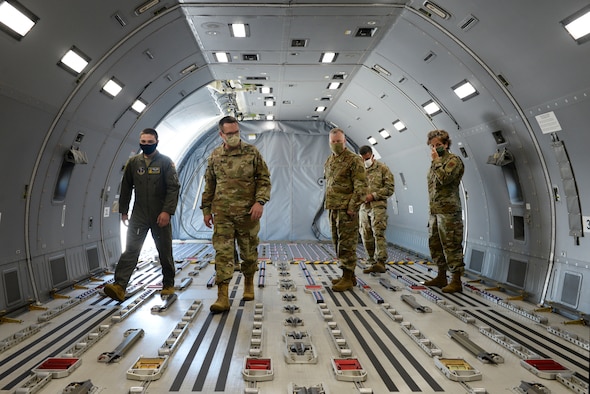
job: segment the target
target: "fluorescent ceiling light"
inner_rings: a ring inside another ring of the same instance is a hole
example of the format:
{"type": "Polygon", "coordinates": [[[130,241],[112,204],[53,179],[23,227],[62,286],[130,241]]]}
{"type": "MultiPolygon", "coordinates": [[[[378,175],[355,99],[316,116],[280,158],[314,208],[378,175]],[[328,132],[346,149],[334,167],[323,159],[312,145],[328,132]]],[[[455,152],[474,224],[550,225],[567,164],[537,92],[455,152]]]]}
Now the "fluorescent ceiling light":
{"type": "Polygon", "coordinates": [[[370,135],[367,139],[368,141],[371,145],[375,145],[377,144],[377,140],[371,136],[370,135]]]}
{"type": "Polygon", "coordinates": [[[385,139],[387,139],[391,137],[391,136],[387,130],[383,129],[381,129],[380,131],[379,129],[379,134],[385,139]]]}
{"type": "Polygon", "coordinates": [[[266,99],[265,102],[265,106],[273,106],[275,105],[275,101],[272,99],[266,99]]]}
{"type": "Polygon", "coordinates": [[[329,84],[327,88],[331,90],[339,89],[341,87],[342,83],[338,82],[333,82],[329,84]]]}
{"type": "Polygon", "coordinates": [[[466,80],[463,80],[458,84],[452,87],[452,88],[455,93],[461,100],[465,101],[477,95],[478,95],[478,91],[471,84],[471,83],[466,80]]]}
{"type": "Polygon", "coordinates": [[[326,108],[325,106],[319,106],[315,108],[315,111],[318,112],[323,112],[327,109],[326,108]]]}
{"type": "Polygon", "coordinates": [[[389,71],[378,64],[375,64],[372,69],[379,73],[379,74],[383,74],[387,76],[391,76],[391,74],[389,71]]]}
{"type": "Polygon", "coordinates": [[[266,115],[266,120],[274,120],[274,116],[273,114],[270,114],[266,115]]]}
{"type": "Polygon", "coordinates": [[[109,94],[110,96],[115,97],[120,93],[123,87],[123,85],[121,84],[113,78],[112,78],[103,86],[102,91],[103,91],[109,94]]]}
{"type": "Polygon", "coordinates": [[[273,88],[264,86],[260,88],[260,92],[263,94],[268,94],[272,93],[272,89],[273,88]]]}
{"type": "Polygon", "coordinates": [[[442,112],[440,108],[434,101],[430,100],[422,105],[427,114],[432,116],[442,112]]]}
{"type": "Polygon", "coordinates": [[[230,58],[228,53],[224,52],[215,52],[214,55],[218,63],[228,63],[230,58]]]}
{"type": "Polygon", "coordinates": [[[9,33],[15,32],[16,35],[12,34],[15,38],[19,39],[26,35],[32,28],[38,20],[36,16],[27,10],[21,5],[15,2],[16,7],[7,1],[3,1],[0,5],[0,22],[10,30],[9,33]]]}
{"type": "Polygon", "coordinates": [[[565,19],[561,22],[564,27],[568,32],[578,43],[582,43],[590,40],[590,6],[587,6],[565,19]]]}
{"type": "Polygon", "coordinates": [[[252,134],[248,134],[247,138],[251,141],[256,139],[257,138],[256,134],[250,133],[252,134]]]}
{"type": "Polygon", "coordinates": [[[395,128],[400,132],[401,132],[407,129],[404,123],[399,120],[397,120],[392,123],[395,128]]]}
{"type": "Polygon", "coordinates": [[[249,36],[249,28],[248,30],[249,25],[245,24],[237,23],[239,24],[230,24],[230,30],[233,37],[239,38],[243,38],[249,36]]]}
{"type": "Polygon", "coordinates": [[[79,50],[75,47],[72,47],[60,60],[61,65],[65,66],[69,69],[73,71],[77,74],[81,73],[88,64],[90,59],[79,50]]]}
{"type": "Polygon", "coordinates": [[[337,53],[331,52],[323,52],[320,58],[320,62],[323,63],[330,63],[335,61],[338,55],[337,53]]]}
{"type": "Polygon", "coordinates": [[[359,107],[355,104],[349,100],[346,100],[346,104],[347,103],[353,107],[358,109],[359,107]]]}
{"type": "Polygon", "coordinates": [[[139,99],[138,99],[132,104],[131,109],[138,113],[142,113],[147,106],[147,105],[143,100],[139,99]]]}

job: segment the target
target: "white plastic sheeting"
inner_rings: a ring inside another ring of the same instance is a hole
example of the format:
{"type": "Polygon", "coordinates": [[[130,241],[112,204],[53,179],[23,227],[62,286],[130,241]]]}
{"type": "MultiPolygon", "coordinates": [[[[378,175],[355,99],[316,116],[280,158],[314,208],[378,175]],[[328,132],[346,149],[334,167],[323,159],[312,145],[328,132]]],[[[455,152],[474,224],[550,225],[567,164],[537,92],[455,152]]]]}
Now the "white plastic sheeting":
{"type": "MultiPolygon", "coordinates": [[[[323,122],[305,121],[299,122],[249,121],[240,123],[241,136],[243,140],[256,146],[263,156],[270,170],[272,187],[271,199],[265,206],[259,235],[261,240],[269,241],[280,240],[298,241],[311,240],[330,240],[329,224],[323,208],[324,189],[323,182],[323,165],[330,153],[328,139],[328,134],[331,127],[323,122]],[[248,140],[249,133],[256,135],[256,140],[248,140]]],[[[212,231],[205,226],[200,208],[204,174],[210,152],[221,143],[217,127],[204,134],[181,161],[178,168],[181,185],[180,199],[176,214],[172,219],[174,239],[211,239],[212,231]]],[[[349,145],[349,149],[356,151],[354,146],[349,145]]]]}

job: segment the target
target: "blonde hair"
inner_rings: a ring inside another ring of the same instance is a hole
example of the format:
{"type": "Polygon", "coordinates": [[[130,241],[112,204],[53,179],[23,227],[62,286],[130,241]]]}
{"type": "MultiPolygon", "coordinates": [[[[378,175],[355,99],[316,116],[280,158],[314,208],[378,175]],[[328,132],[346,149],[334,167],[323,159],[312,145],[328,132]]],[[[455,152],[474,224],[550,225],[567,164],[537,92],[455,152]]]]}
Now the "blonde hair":
{"type": "Polygon", "coordinates": [[[339,128],[334,128],[330,130],[330,134],[336,134],[340,133],[345,136],[345,134],[343,130],[339,128]]]}
{"type": "Polygon", "coordinates": [[[449,134],[444,130],[436,129],[438,130],[433,130],[428,133],[427,138],[427,145],[430,145],[431,140],[435,138],[439,138],[443,144],[447,144],[447,148],[450,148],[451,144],[451,140],[449,134]]]}

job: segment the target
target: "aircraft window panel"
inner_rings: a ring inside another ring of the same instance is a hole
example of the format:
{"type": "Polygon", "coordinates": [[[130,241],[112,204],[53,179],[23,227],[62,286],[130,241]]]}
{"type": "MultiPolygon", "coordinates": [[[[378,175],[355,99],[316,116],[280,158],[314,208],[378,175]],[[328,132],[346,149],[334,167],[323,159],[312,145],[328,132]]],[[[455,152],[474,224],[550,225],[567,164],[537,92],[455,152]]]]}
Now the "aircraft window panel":
{"type": "Polygon", "coordinates": [[[64,159],[61,166],[60,170],[55,187],[52,202],[57,203],[65,201],[65,199],[75,164],[71,162],[64,159]]]}
{"type": "Polygon", "coordinates": [[[7,306],[21,301],[22,297],[20,289],[18,272],[17,268],[13,270],[4,271],[3,276],[3,286],[5,294],[4,294],[7,306]]]}
{"type": "Polygon", "coordinates": [[[563,279],[561,297],[560,302],[576,307],[577,307],[580,291],[581,279],[582,279],[581,275],[572,273],[565,272],[563,279]]]}
{"type": "Polygon", "coordinates": [[[482,270],[484,258],[484,252],[479,250],[473,249],[471,251],[471,256],[469,265],[469,269],[477,272],[481,272],[482,270]]]}
{"type": "Polygon", "coordinates": [[[524,287],[526,275],[527,267],[527,263],[523,261],[513,260],[515,259],[510,259],[509,264],[508,273],[506,281],[509,283],[514,285],[520,288],[524,287]]]}
{"type": "Polygon", "coordinates": [[[521,241],[525,241],[525,227],[524,222],[525,224],[524,217],[522,216],[513,216],[513,235],[515,240],[521,241]]]}
{"type": "Polygon", "coordinates": [[[503,172],[506,185],[511,205],[512,204],[522,205],[524,202],[522,191],[516,168],[514,163],[510,163],[501,167],[503,172]]]}
{"type": "Polygon", "coordinates": [[[56,257],[49,260],[49,264],[52,282],[52,285],[55,286],[66,282],[68,278],[66,265],[65,256],[61,255],[63,256],[56,257]]]}

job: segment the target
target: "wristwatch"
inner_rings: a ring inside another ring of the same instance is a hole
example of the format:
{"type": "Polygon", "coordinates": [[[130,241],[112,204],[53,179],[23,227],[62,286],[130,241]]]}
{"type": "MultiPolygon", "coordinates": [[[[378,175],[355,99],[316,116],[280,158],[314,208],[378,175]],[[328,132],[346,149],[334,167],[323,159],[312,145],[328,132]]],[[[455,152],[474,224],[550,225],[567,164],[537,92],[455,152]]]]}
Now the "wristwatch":
{"type": "Polygon", "coordinates": [[[265,205],[265,201],[260,200],[256,201],[262,206],[264,206],[265,205]]]}

